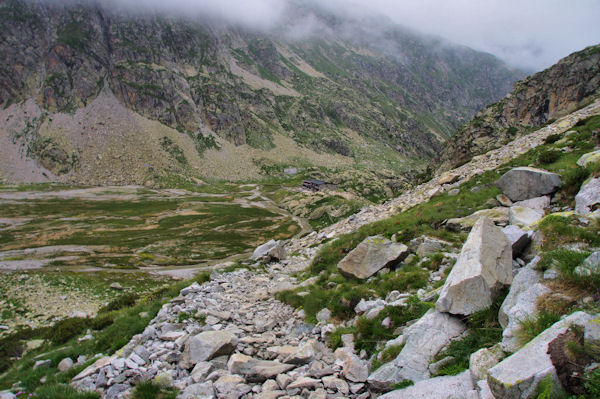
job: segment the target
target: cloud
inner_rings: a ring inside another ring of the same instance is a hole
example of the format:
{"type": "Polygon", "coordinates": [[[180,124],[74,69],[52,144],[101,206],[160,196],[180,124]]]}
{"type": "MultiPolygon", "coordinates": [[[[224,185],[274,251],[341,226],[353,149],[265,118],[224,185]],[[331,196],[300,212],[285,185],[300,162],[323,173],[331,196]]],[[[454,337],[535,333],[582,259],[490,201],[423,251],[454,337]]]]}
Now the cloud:
{"type": "MultiPolygon", "coordinates": [[[[451,41],[494,54],[512,65],[537,70],[547,67],[573,52],[600,42],[600,1],[596,0],[452,0],[352,0],[359,7],[364,7],[374,12],[382,13],[397,23],[424,33],[437,35],[451,41]]],[[[349,3],[343,0],[324,0],[331,6],[340,6],[349,3]]]]}
{"type": "MultiPolygon", "coordinates": [[[[228,22],[258,29],[270,29],[282,24],[287,27],[291,36],[296,37],[325,30],[320,21],[306,15],[297,20],[290,20],[288,12],[291,3],[296,7],[311,5],[321,7],[341,16],[350,15],[359,20],[364,20],[366,25],[375,21],[364,17],[380,14],[396,23],[422,33],[438,36],[450,41],[494,54],[512,65],[533,70],[540,70],[551,65],[571,53],[600,41],[600,0],[594,0],[425,0],[87,0],[102,2],[136,11],[148,11],[162,13],[174,13],[192,18],[199,16],[224,19],[228,22]]],[[[380,28],[377,26],[363,26],[367,30],[380,28]]],[[[52,2],[65,0],[46,0],[52,2]]]]}

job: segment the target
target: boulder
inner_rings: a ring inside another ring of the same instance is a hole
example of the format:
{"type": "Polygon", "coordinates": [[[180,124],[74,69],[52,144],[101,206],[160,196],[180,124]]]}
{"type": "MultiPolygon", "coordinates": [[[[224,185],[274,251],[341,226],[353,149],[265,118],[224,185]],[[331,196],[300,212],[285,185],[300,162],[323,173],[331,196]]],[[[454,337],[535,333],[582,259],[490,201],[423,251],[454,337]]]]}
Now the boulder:
{"type": "Polygon", "coordinates": [[[353,354],[349,354],[345,359],[343,363],[342,374],[347,380],[354,382],[365,382],[369,376],[369,363],[360,359],[359,357],[353,354]]]}
{"type": "Polygon", "coordinates": [[[583,261],[581,265],[577,266],[574,270],[574,273],[580,276],[587,276],[596,275],[600,274],[600,251],[596,251],[589,256],[583,261]]]}
{"type": "Polygon", "coordinates": [[[452,246],[452,243],[437,238],[426,236],[420,236],[410,241],[409,246],[410,251],[416,253],[420,257],[424,257],[441,251],[447,248],[452,246]]]}
{"type": "Polygon", "coordinates": [[[594,178],[589,181],[582,186],[578,194],[576,195],[575,200],[576,205],[575,209],[579,214],[584,215],[588,215],[596,210],[596,208],[600,203],[600,178],[594,178]]]}
{"type": "Polygon", "coordinates": [[[487,378],[488,370],[496,365],[505,358],[504,352],[498,343],[490,348],[483,348],[471,354],[469,362],[469,368],[474,379],[479,380],[483,380],[487,378]]]}
{"type": "Polygon", "coordinates": [[[331,318],[331,312],[329,309],[325,308],[323,308],[315,316],[318,322],[325,323],[331,318]]]}
{"type": "Polygon", "coordinates": [[[465,325],[457,318],[449,314],[438,312],[432,309],[416,322],[403,331],[404,346],[396,359],[384,365],[371,374],[367,381],[374,390],[386,391],[394,384],[404,380],[421,381],[430,377],[428,366],[440,350],[446,346],[453,339],[461,335],[466,329],[465,325]]]}
{"type": "Polygon", "coordinates": [[[285,359],[285,362],[288,363],[298,365],[308,364],[318,353],[322,353],[324,350],[323,345],[316,340],[312,339],[302,344],[293,354],[292,354],[285,359]]]}
{"type": "Polygon", "coordinates": [[[437,311],[455,314],[468,315],[489,307],[501,289],[512,282],[512,252],[510,243],[500,228],[496,227],[488,218],[481,218],[477,222],[470,233],[454,266],[441,290],[436,306],[437,311]]]}
{"type": "Polygon", "coordinates": [[[179,367],[183,369],[188,369],[200,362],[206,361],[218,356],[227,355],[233,352],[237,345],[237,337],[232,333],[228,331],[206,331],[190,337],[186,342],[180,358],[179,367]]]}
{"type": "Polygon", "coordinates": [[[467,398],[468,393],[474,389],[473,382],[469,370],[455,376],[450,376],[438,377],[417,382],[412,386],[398,390],[393,391],[378,397],[382,399],[460,399],[467,398]]]}
{"type": "Polygon", "coordinates": [[[514,225],[510,225],[503,228],[502,231],[505,235],[511,244],[513,258],[518,257],[529,244],[531,241],[530,236],[518,226],[514,225]]]}
{"type": "Polygon", "coordinates": [[[61,360],[58,365],[57,368],[60,372],[63,372],[69,370],[74,364],[73,360],[70,358],[68,357],[61,360]]]}
{"type": "Polygon", "coordinates": [[[520,270],[515,277],[512,284],[509,292],[502,304],[498,316],[499,322],[503,328],[503,340],[501,343],[503,350],[513,353],[521,346],[515,334],[519,327],[519,320],[520,320],[535,313],[537,298],[542,295],[551,292],[547,287],[540,283],[540,275],[534,268],[540,260],[536,258],[520,270]]]}
{"type": "Polygon", "coordinates": [[[438,181],[438,184],[442,185],[447,184],[452,184],[456,182],[460,179],[461,175],[457,173],[452,172],[448,172],[440,177],[438,181]]]}
{"type": "Polygon", "coordinates": [[[470,230],[481,217],[485,217],[497,224],[508,224],[509,220],[509,209],[505,207],[496,207],[489,209],[484,209],[462,218],[456,218],[450,219],[446,222],[446,226],[449,230],[458,232],[461,231],[466,231],[470,230]]]}
{"type": "Polygon", "coordinates": [[[505,195],[513,201],[521,201],[554,193],[561,187],[562,183],[559,175],[544,170],[527,167],[520,167],[512,169],[503,175],[495,184],[505,195]]]}
{"type": "Polygon", "coordinates": [[[525,227],[537,222],[544,217],[544,211],[521,206],[511,206],[509,213],[509,220],[510,224],[519,226],[520,227],[525,227]]]}
{"type": "Polygon", "coordinates": [[[577,164],[578,165],[582,167],[586,167],[591,164],[600,162],[600,150],[598,150],[593,152],[587,153],[583,155],[578,159],[577,164]]]}
{"type": "Polygon", "coordinates": [[[230,373],[244,376],[248,382],[263,382],[269,379],[274,378],[278,375],[286,372],[294,368],[296,366],[290,364],[280,363],[276,361],[261,360],[237,353],[231,356],[228,362],[227,366],[230,373]]]}
{"type": "Polygon", "coordinates": [[[408,247],[403,244],[393,242],[382,236],[371,236],[362,241],[358,246],[344,257],[339,263],[337,267],[339,272],[346,277],[353,277],[361,279],[365,279],[373,275],[383,268],[392,266],[402,261],[408,254],[408,247]]]}
{"type": "Polygon", "coordinates": [[[513,203],[508,197],[503,194],[500,194],[496,196],[496,199],[500,204],[501,205],[505,207],[509,207],[513,205],[513,203]]]}
{"type": "Polygon", "coordinates": [[[573,325],[583,327],[594,317],[583,312],[576,312],[554,324],[535,338],[520,350],[504,360],[488,371],[488,384],[495,397],[506,399],[531,398],[536,396],[538,387],[541,381],[549,375],[554,384],[554,394],[558,395],[563,393],[555,368],[548,353],[550,343],[560,335],[564,333],[573,325]]]}
{"type": "Polygon", "coordinates": [[[543,211],[550,206],[550,196],[543,196],[520,201],[514,203],[513,206],[519,206],[529,208],[536,210],[543,211]]]}
{"type": "Polygon", "coordinates": [[[271,240],[266,243],[261,245],[255,249],[251,258],[253,260],[258,260],[267,262],[272,261],[281,260],[285,259],[286,255],[284,246],[284,242],[280,241],[271,240]]]}

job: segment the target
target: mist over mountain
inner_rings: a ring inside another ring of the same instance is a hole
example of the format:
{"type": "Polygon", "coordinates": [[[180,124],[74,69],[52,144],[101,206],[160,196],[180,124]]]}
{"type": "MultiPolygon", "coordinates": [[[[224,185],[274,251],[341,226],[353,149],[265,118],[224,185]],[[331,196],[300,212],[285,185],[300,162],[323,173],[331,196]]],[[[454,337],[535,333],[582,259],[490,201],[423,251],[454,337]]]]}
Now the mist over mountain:
{"type": "Polygon", "coordinates": [[[257,7],[256,13],[238,7],[222,19],[223,6],[204,9],[191,7],[185,17],[171,6],[163,13],[161,3],[144,3],[134,10],[131,2],[41,2],[5,0],[1,1],[3,24],[1,54],[0,102],[4,104],[0,172],[6,181],[69,181],[98,184],[109,183],[122,184],[150,182],[164,174],[235,179],[249,179],[280,172],[287,166],[316,166],[328,170],[351,169],[369,170],[384,176],[399,176],[421,168],[440,151],[446,138],[478,110],[507,93],[521,74],[491,55],[415,33],[375,14],[358,16],[353,12],[337,12],[309,3],[289,3],[286,8],[257,7]],[[250,12],[255,20],[242,17],[250,12]]]}

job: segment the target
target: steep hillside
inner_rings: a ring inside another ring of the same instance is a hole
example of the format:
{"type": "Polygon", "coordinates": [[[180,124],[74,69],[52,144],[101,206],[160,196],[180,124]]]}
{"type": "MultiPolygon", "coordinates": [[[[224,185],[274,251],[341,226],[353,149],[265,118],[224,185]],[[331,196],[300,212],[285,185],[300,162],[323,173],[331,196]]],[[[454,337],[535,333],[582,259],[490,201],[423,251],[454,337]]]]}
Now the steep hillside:
{"type": "Polygon", "coordinates": [[[84,183],[143,183],[165,173],[236,179],[259,177],[265,170],[280,171],[286,166],[316,165],[327,169],[356,168],[397,173],[418,167],[439,152],[445,138],[483,106],[505,94],[518,74],[490,55],[413,34],[382,19],[371,19],[365,26],[349,17],[342,18],[312,7],[289,5],[286,23],[267,34],[214,21],[185,20],[181,18],[135,15],[99,5],[56,5],[16,0],[2,0],[0,102],[4,104],[0,133],[1,151],[0,176],[7,181],[70,181],[84,183]],[[295,22],[309,19],[318,27],[298,39],[290,34],[295,22]]]}
{"type": "Polygon", "coordinates": [[[455,166],[467,161],[472,157],[483,153],[524,133],[530,132],[533,127],[539,126],[563,116],[592,102],[600,93],[600,44],[572,54],[558,62],[556,65],[516,83],[513,91],[500,101],[487,107],[476,115],[472,122],[466,125],[449,141],[442,157],[443,165],[441,169],[445,170],[450,166],[455,166]]]}

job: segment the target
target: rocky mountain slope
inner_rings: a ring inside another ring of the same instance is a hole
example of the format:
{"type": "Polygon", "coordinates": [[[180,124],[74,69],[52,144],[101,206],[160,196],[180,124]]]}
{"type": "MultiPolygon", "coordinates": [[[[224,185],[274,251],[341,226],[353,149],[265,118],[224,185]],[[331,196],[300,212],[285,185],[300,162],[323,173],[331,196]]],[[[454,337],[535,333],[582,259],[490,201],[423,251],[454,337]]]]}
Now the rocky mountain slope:
{"type": "Polygon", "coordinates": [[[239,179],[256,177],[266,170],[281,171],[284,166],[316,165],[329,169],[354,167],[398,172],[417,167],[438,153],[445,139],[477,110],[505,94],[519,75],[492,56],[411,33],[382,19],[357,20],[350,17],[339,17],[317,7],[290,3],[284,24],[263,33],[213,20],[193,21],[178,17],[141,15],[94,3],[57,4],[19,0],[1,0],[2,13],[0,95],[2,126],[0,130],[0,175],[4,181],[69,181],[83,183],[144,183],[164,173],[239,179]],[[309,19],[314,29],[299,39],[291,34],[309,19]]]}
{"type": "Polygon", "coordinates": [[[516,83],[513,91],[500,101],[490,105],[476,115],[474,119],[459,130],[448,143],[442,156],[442,170],[458,165],[497,146],[548,122],[570,113],[588,104],[600,95],[600,45],[595,45],[570,55],[551,67],[516,83]]]}

